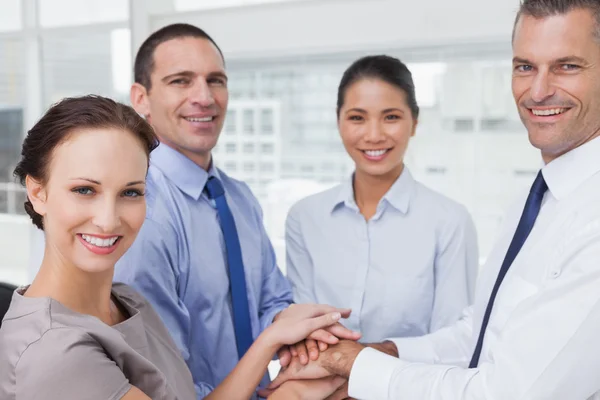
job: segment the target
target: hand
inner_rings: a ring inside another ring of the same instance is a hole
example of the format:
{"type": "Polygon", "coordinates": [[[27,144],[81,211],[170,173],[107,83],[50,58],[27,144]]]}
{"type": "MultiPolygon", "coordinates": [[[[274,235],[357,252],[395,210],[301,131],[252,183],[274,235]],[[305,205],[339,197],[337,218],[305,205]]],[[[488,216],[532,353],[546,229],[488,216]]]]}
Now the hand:
{"type": "MultiPolygon", "coordinates": [[[[305,366],[311,360],[316,360],[319,356],[319,351],[325,351],[329,345],[338,343],[339,339],[357,340],[361,337],[360,333],[351,330],[338,323],[325,328],[317,330],[308,336],[308,340],[299,342],[293,346],[281,348],[278,353],[279,360],[282,367],[287,367],[293,357],[298,357],[301,363],[305,366]]],[[[274,319],[274,322],[283,319],[290,318],[294,318],[302,314],[315,305],[307,304],[294,304],[278,314],[274,319]]],[[[347,318],[351,314],[351,309],[339,309],[343,318],[347,318]]]]}
{"type": "MultiPolygon", "coordinates": [[[[340,309],[326,305],[302,304],[304,305],[293,305],[284,310],[264,332],[259,336],[270,346],[275,346],[279,348],[283,345],[295,344],[321,330],[337,324],[340,318],[349,315],[350,310],[344,309],[340,309]]],[[[339,340],[328,333],[326,335],[331,336],[336,342],[339,340]]],[[[328,336],[326,340],[332,340],[328,336]]]]}
{"type": "Polygon", "coordinates": [[[320,400],[326,398],[334,393],[337,393],[337,389],[342,386],[346,381],[344,378],[334,376],[315,380],[297,381],[291,381],[284,383],[281,387],[276,390],[260,389],[258,392],[259,396],[267,398],[271,400],[283,399],[288,400],[320,400]]]}
{"type": "Polygon", "coordinates": [[[287,368],[281,370],[279,374],[268,387],[271,389],[276,388],[285,382],[291,380],[321,379],[325,377],[338,375],[348,379],[352,366],[356,358],[365,346],[357,342],[346,340],[342,340],[338,344],[330,346],[327,350],[321,353],[318,360],[314,361],[310,361],[307,365],[302,365],[297,358],[294,358],[287,368]]]}

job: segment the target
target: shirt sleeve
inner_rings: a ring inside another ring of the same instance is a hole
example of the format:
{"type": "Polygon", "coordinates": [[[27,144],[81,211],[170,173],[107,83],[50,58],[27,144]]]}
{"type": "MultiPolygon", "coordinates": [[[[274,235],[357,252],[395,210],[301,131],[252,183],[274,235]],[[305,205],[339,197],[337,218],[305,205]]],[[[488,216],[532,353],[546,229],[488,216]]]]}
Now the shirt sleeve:
{"type": "Polygon", "coordinates": [[[478,270],[478,248],[476,230],[472,218],[465,208],[461,206],[459,213],[455,213],[440,233],[439,240],[439,249],[436,256],[434,268],[435,278],[435,289],[434,300],[430,322],[430,332],[434,332],[442,327],[450,325],[458,319],[465,308],[473,303],[475,282],[478,270]]]}
{"type": "Polygon", "coordinates": [[[317,299],[314,290],[314,271],[311,257],[306,247],[298,215],[300,211],[298,203],[290,211],[286,220],[285,238],[286,244],[286,264],[287,276],[293,289],[294,299],[296,303],[317,303],[317,299]]]}
{"type": "Polygon", "coordinates": [[[596,375],[600,367],[600,347],[597,339],[600,328],[600,272],[597,265],[600,254],[600,221],[595,220],[586,225],[581,231],[565,236],[568,240],[560,248],[546,250],[556,252],[556,262],[552,265],[558,273],[535,293],[521,301],[512,312],[486,359],[482,360],[478,368],[468,369],[456,366],[419,364],[393,358],[370,349],[363,350],[356,359],[350,376],[349,393],[351,397],[374,399],[470,400],[483,399],[497,400],[588,399],[600,389],[596,375]]]}
{"type": "Polygon", "coordinates": [[[108,357],[100,345],[86,333],[77,330],[66,328],[56,328],[48,331],[36,342],[30,345],[21,356],[16,366],[16,399],[34,399],[43,398],[47,400],[60,400],[67,399],[90,400],[98,399],[115,400],[121,399],[131,388],[130,383],[116,363],[108,357]]]}

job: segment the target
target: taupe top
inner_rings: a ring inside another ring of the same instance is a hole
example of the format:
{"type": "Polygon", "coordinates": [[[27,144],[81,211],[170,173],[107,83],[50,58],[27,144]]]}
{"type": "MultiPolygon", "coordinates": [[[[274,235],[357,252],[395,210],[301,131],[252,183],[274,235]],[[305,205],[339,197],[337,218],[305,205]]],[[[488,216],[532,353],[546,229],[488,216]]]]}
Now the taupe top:
{"type": "Polygon", "coordinates": [[[0,329],[0,400],[26,400],[33,399],[56,400],[107,400],[120,399],[134,385],[154,400],[194,400],[196,396],[191,374],[179,351],[160,318],[144,298],[127,285],[114,283],[112,294],[130,315],[128,319],[112,327],[92,316],[76,313],[51,298],[33,298],[21,296],[27,288],[21,288],[14,292],[11,304],[0,329]]]}

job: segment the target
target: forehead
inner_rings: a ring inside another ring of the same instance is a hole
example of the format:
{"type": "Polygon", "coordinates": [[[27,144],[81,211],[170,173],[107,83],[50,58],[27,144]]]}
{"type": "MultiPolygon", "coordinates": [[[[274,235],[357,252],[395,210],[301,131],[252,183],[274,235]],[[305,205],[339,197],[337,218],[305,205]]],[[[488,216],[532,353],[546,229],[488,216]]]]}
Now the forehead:
{"type": "Polygon", "coordinates": [[[352,106],[361,107],[377,106],[383,103],[387,104],[392,103],[396,107],[406,106],[406,93],[400,88],[381,79],[375,78],[363,78],[353,83],[347,88],[345,96],[345,103],[352,103],[352,106]]]}
{"type": "Polygon", "coordinates": [[[513,42],[513,55],[533,61],[547,61],[570,56],[576,56],[589,59],[590,53],[598,52],[599,47],[594,34],[596,27],[594,16],[588,9],[577,9],[562,15],[553,15],[541,18],[537,18],[529,15],[523,15],[516,24],[513,42]]]}
{"type": "Polygon", "coordinates": [[[128,172],[145,174],[145,167],[147,163],[147,157],[141,141],[130,132],[115,128],[87,128],[83,129],[77,129],[69,133],[64,142],[55,148],[53,152],[50,166],[51,176],[58,175],[65,178],[74,174],[86,175],[90,178],[111,175],[115,176],[124,175],[128,172]],[[141,167],[141,171],[135,171],[141,167]]]}
{"type": "Polygon", "coordinates": [[[154,63],[153,76],[156,75],[160,78],[166,75],[185,70],[199,73],[200,74],[220,71],[224,71],[224,64],[222,56],[214,44],[206,38],[185,37],[183,38],[177,38],[166,41],[157,46],[154,52],[153,59],[154,63]]]}

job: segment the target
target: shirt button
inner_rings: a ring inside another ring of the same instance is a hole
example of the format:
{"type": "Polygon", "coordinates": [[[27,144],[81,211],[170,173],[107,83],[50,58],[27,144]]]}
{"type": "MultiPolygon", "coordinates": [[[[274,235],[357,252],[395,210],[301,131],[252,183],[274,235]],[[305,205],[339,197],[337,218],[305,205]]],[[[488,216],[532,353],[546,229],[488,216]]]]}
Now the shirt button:
{"type": "Polygon", "coordinates": [[[560,270],[555,270],[551,271],[551,274],[550,274],[552,278],[557,278],[560,274],[560,270]]]}

